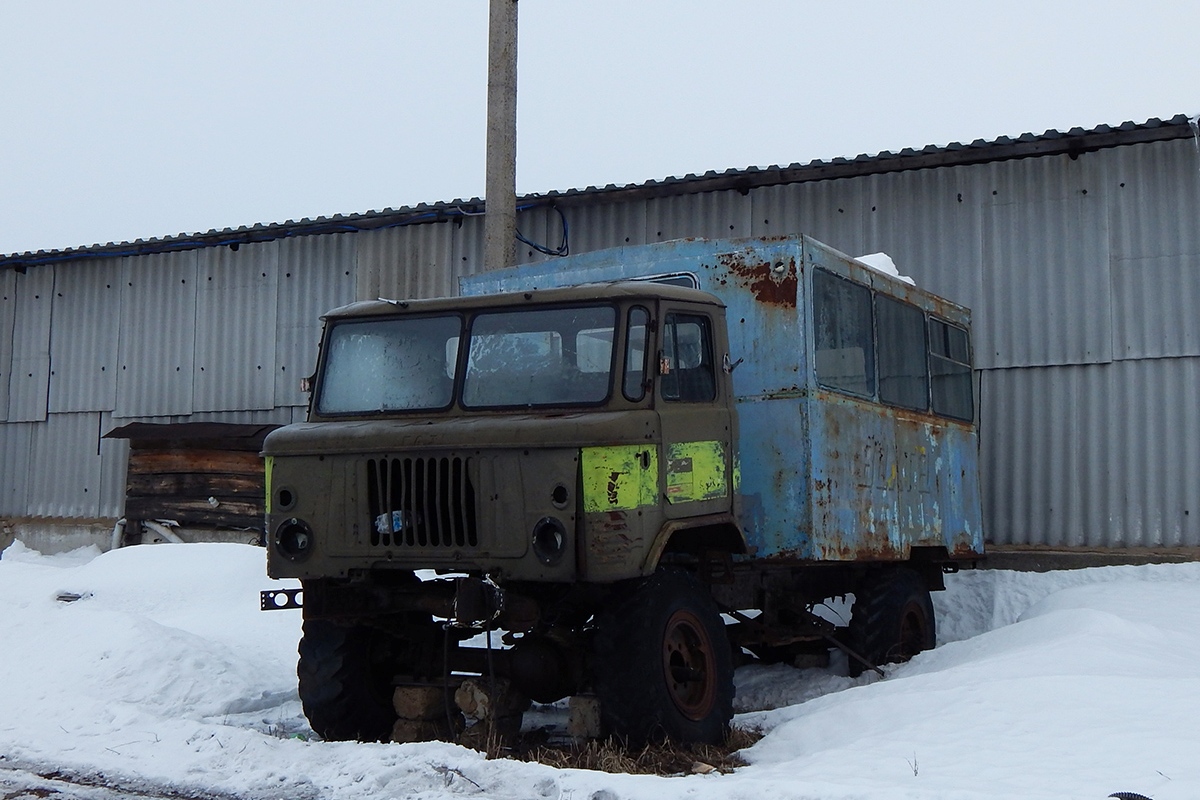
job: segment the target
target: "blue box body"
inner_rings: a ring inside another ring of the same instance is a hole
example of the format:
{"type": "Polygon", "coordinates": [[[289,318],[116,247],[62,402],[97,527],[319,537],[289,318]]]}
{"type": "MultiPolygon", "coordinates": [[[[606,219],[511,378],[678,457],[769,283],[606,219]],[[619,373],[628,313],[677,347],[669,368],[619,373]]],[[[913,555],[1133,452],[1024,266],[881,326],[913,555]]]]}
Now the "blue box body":
{"type": "Polygon", "coordinates": [[[662,276],[689,275],[725,304],[731,359],[738,364],[732,374],[738,424],[740,521],[752,558],[786,561],[906,561],[913,547],[944,547],[951,558],[970,559],[983,553],[978,462],[978,438],[974,424],[886,406],[822,388],[815,381],[810,298],[813,268],[817,266],[912,304],[969,330],[969,310],[872,269],[807,236],[774,239],[684,240],[594,252],[461,278],[463,296],[662,276]]]}

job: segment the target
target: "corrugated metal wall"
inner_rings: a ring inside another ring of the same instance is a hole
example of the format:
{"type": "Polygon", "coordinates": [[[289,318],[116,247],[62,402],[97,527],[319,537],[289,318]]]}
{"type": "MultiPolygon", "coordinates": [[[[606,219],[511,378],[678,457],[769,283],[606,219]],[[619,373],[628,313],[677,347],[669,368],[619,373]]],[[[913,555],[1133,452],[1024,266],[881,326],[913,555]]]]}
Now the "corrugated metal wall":
{"type": "MultiPolygon", "coordinates": [[[[1106,150],[758,188],[616,201],[604,195],[564,202],[573,252],[691,237],[769,236],[804,232],[854,256],[883,250],[923,286],[974,309],[976,361],[981,372],[982,448],[986,528],[994,542],[1084,546],[1200,545],[1200,407],[1193,398],[1200,383],[1200,160],[1195,141],[1174,140],[1106,150]]],[[[118,514],[124,478],[124,443],[98,440],[101,433],[129,421],[289,422],[304,415],[298,381],[313,368],[321,312],[357,298],[412,298],[453,294],[458,277],[481,270],[483,218],[470,217],[359,233],[337,233],[163,255],[77,262],[0,275],[0,335],[0,374],[0,514],[92,517],[118,514]]],[[[561,220],[554,210],[542,206],[518,213],[522,235],[551,248],[561,241],[561,220]]],[[[517,257],[523,264],[548,258],[523,244],[517,257]]]]}
{"type": "Polygon", "coordinates": [[[320,330],[319,314],[355,298],[357,243],[352,236],[337,235],[119,259],[100,259],[0,274],[0,501],[0,515],[13,518],[36,517],[86,519],[119,517],[122,513],[129,442],[102,438],[108,431],[132,421],[159,422],[203,421],[286,424],[303,418],[306,399],[299,380],[313,370],[320,330]]]}
{"type": "Polygon", "coordinates": [[[1077,547],[1162,546],[1197,545],[1200,541],[1200,407],[1193,399],[1200,384],[1200,358],[1122,360],[1109,364],[984,371],[981,392],[982,457],[985,470],[984,503],[989,535],[997,542],[1077,547]]]}

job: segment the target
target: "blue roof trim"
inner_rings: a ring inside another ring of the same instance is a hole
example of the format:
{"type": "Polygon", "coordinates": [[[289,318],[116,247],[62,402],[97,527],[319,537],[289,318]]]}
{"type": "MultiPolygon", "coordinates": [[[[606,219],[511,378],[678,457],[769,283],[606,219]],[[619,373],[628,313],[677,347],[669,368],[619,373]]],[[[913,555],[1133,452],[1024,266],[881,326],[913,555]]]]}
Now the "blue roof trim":
{"type": "MultiPolygon", "coordinates": [[[[711,171],[622,186],[613,185],[525,195],[518,200],[518,211],[543,206],[568,206],[725,190],[748,193],[750,189],[771,185],[834,179],[889,172],[1065,154],[1074,158],[1083,153],[1125,145],[1189,137],[1196,133],[1188,116],[1180,114],[1166,121],[1155,118],[1142,123],[1126,122],[1116,127],[1101,125],[1087,130],[1077,127],[1064,133],[1056,130],[964,143],[953,142],[943,146],[929,145],[919,150],[908,149],[778,166],[711,171]]],[[[0,255],[0,267],[22,271],[28,267],[61,262],[163,253],[218,246],[232,246],[301,236],[374,230],[417,224],[435,223],[483,213],[486,205],[480,197],[377,211],[223,229],[205,232],[73,248],[0,255]]]]}

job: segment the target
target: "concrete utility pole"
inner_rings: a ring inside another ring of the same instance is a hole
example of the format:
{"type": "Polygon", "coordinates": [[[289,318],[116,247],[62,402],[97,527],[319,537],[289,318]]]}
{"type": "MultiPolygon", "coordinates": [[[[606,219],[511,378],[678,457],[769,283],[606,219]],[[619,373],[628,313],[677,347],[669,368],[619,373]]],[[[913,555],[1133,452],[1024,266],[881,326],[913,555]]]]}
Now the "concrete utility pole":
{"type": "Polygon", "coordinates": [[[511,266],[516,263],[516,202],[515,179],[516,145],[517,34],[517,0],[490,0],[487,112],[485,214],[484,227],[484,267],[490,269],[511,266]]]}

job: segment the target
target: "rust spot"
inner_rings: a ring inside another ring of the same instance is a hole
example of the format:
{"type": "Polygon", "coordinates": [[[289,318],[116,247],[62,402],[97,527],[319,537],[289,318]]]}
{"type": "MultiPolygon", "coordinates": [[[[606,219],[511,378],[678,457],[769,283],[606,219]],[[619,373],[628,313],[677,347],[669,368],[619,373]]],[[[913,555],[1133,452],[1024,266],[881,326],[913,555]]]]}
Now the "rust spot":
{"type": "Polygon", "coordinates": [[[982,556],[982,547],[978,550],[974,547],[968,534],[964,533],[956,537],[950,555],[956,557],[974,558],[982,556]]]}
{"type": "Polygon", "coordinates": [[[602,518],[599,521],[599,530],[606,532],[622,532],[628,530],[628,522],[626,513],[623,511],[611,511],[606,514],[607,519],[602,518]]]}
{"type": "Polygon", "coordinates": [[[795,259],[791,257],[777,262],[766,262],[748,263],[743,259],[744,254],[732,253],[719,256],[720,261],[724,267],[755,295],[756,299],[765,304],[791,308],[796,308],[798,281],[795,259]]]}
{"type": "Polygon", "coordinates": [[[905,554],[891,545],[885,534],[879,533],[872,535],[865,532],[854,541],[847,541],[839,537],[834,537],[820,544],[820,558],[836,561],[899,561],[905,559],[905,554]]]}

